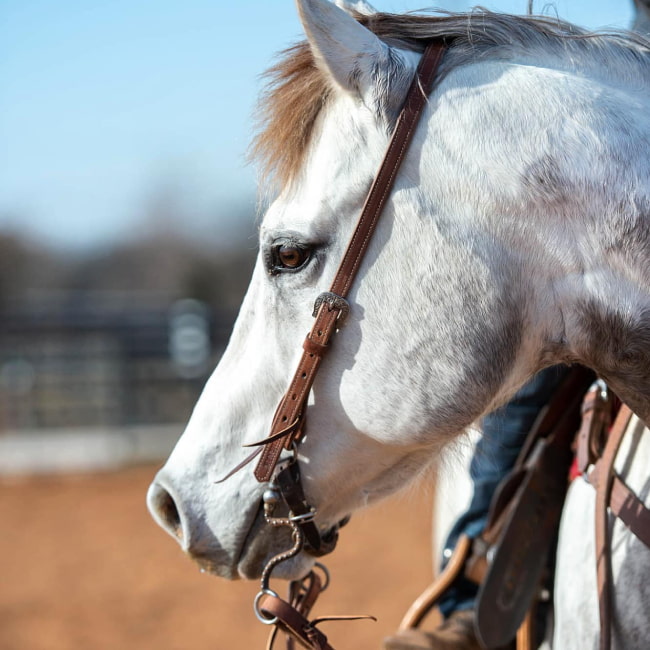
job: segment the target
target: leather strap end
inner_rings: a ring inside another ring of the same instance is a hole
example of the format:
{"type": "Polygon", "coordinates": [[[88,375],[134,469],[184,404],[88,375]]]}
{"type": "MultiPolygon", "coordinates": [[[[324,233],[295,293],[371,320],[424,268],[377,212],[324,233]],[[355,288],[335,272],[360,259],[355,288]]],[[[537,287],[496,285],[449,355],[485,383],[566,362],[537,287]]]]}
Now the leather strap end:
{"type": "Polygon", "coordinates": [[[261,483],[270,481],[274,470],[278,462],[284,446],[284,440],[281,439],[273,441],[264,447],[259,460],[255,468],[254,473],[255,478],[261,483]]]}
{"type": "Polygon", "coordinates": [[[230,471],[222,478],[213,482],[216,484],[220,484],[224,482],[239,471],[244,467],[250,463],[256,457],[262,452],[262,448],[260,447],[247,457],[235,467],[230,471]]]}
{"type": "Polygon", "coordinates": [[[277,618],[280,627],[306,648],[317,650],[334,650],[329,644],[326,635],[296,609],[279,597],[267,595],[260,602],[260,611],[270,619],[277,618]]]}

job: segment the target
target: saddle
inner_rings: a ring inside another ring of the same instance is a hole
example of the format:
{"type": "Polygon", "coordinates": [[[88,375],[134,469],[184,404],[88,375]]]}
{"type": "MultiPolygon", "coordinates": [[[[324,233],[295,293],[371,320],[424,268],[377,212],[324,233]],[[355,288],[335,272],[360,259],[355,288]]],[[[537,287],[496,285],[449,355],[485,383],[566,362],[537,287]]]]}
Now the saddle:
{"type": "Polygon", "coordinates": [[[616,401],[603,390],[592,371],[577,365],[572,369],[534,424],[512,471],[502,482],[494,495],[486,528],[477,539],[461,537],[454,553],[438,579],[414,602],[401,623],[400,630],[417,628],[445,592],[461,574],[479,585],[475,614],[475,630],[480,643],[486,648],[501,648],[516,640],[518,650],[529,650],[535,647],[534,611],[549,571],[549,555],[555,546],[573,458],[574,439],[578,444],[578,468],[583,472],[593,466],[588,478],[597,489],[596,535],[597,547],[601,628],[601,650],[609,650],[610,640],[608,542],[606,522],[608,509],[621,518],[637,537],[650,546],[650,512],[613,472],[613,461],[632,413],[624,404],[608,437],[607,431],[612,421],[616,401]]]}

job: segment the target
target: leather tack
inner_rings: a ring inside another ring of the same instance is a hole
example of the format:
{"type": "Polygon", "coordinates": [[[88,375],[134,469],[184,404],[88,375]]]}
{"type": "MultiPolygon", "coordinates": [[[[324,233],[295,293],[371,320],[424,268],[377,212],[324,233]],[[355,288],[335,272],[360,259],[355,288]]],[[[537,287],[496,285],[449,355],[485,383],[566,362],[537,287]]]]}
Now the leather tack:
{"type": "MultiPolygon", "coordinates": [[[[434,41],[428,45],[424,52],[389,144],[387,151],[362,209],[356,228],[336,274],[329,293],[344,299],[347,295],[369,244],[379,218],[391,192],[398,170],[405,156],[432,87],[445,47],[442,41],[434,41]]],[[[342,310],[333,303],[324,302],[320,305],[313,327],[303,345],[303,353],[287,392],[282,399],[272,423],[269,436],[271,440],[262,453],[254,472],[258,481],[265,482],[271,479],[283,448],[289,448],[298,437],[291,435],[277,440],[276,435],[290,423],[304,416],[308,397],[319,366],[331,337],[338,328],[338,320],[342,310]]]]}
{"type": "Polygon", "coordinates": [[[635,536],[650,549],[650,511],[643,502],[625,483],[619,476],[615,475],[613,480],[610,499],[610,507],[612,512],[616,517],[620,518],[635,536]]]}
{"type": "Polygon", "coordinates": [[[308,354],[312,354],[323,357],[328,348],[327,346],[312,340],[308,335],[303,343],[303,348],[308,354]]]}
{"type": "Polygon", "coordinates": [[[614,464],[617,453],[632,415],[632,411],[624,404],[619,411],[613,427],[610,433],[601,459],[597,462],[596,469],[598,480],[596,491],[595,541],[596,549],[597,579],[599,598],[600,638],[599,646],[600,650],[609,650],[611,646],[611,590],[612,586],[611,549],[609,530],[608,508],[614,480],[614,464]]]}

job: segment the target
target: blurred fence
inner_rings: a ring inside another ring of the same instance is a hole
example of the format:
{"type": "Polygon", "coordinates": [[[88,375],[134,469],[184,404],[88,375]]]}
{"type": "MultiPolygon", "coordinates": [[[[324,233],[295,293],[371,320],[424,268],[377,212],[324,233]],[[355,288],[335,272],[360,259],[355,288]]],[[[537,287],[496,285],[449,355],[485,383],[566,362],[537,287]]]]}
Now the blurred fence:
{"type": "Polygon", "coordinates": [[[30,294],[19,302],[6,303],[0,316],[0,432],[60,428],[118,427],[185,422],[204,384],[225,346],[233,321],[232,314],[215,313],[202,303],[187,300],[175,301],[166,296],[128,292],[40,292],[30,294]]]}

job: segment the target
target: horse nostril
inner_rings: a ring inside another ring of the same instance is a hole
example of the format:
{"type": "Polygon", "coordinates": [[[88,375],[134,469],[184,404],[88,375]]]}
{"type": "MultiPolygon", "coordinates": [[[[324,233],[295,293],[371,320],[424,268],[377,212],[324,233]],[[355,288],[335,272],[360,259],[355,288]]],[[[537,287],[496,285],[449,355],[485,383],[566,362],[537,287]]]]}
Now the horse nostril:
{"type": "Polygon", "coordinates": [[[178,509],[174,500],[170,493],[158,483],[154,482],[150,487],[147,496],[147,504],[150,512],[157,523],[180,542],[183,543],[183,532],[181,518],[178,509]]]}

